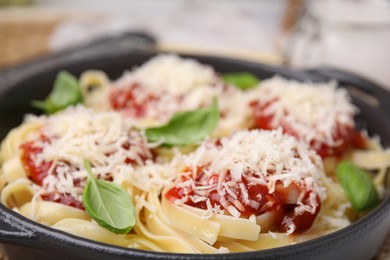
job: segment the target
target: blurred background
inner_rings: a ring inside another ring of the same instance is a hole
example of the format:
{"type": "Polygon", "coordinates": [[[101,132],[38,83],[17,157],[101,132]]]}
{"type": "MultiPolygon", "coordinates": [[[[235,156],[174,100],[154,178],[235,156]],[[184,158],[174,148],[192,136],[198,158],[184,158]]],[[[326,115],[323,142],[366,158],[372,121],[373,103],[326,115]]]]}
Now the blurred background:
{"type": "Polygon", "coordinates": [[[27,61],[49,53],[59,52],[75,46],[86,44],[102,38],[117,36],[127,32],[137,31],[146,32],[157,40],[157,49],[161,50],[191,52],[235,57],[299,68],[313,68],[327,66],[340,68],[357,73],[379,83],[390,90],[390,0],[316,0],[312,1],[294,0],[159,0],[138,0],[62,0],[0,0],[0,69],[27,61]]]}
{"type": "MultiPolygon", "coordinates": [[[[0,70],[24,63],[43,56],[64,51],[108,38],[114,38],[129,32],[144,32],[156,40],[155,50],[206,54],[245,59],[277,65],[284,65],[299,69],[306,69],[322,67],[335,67],[356,73],[382,85],[390,91],[390,0],[216,0],[212,1],[202,0],[114,0],[0,0],[0,70]]],[[[376,259],[390,259],[390,237],[376,259]]]]}

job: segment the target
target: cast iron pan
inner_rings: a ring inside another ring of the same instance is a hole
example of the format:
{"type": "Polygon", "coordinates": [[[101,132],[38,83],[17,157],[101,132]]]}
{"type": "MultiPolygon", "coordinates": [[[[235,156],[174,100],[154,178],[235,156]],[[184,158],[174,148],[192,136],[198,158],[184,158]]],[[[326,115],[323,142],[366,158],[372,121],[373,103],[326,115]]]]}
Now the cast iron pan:
{"type": "MultiPolygon", "coordinates": [[[[0,242],[4,243],[3,248],[11,259],[164,259],[178,260],[191,259],[213,260],[221,259],[367,259],[373,258],[390,229],[390,196],[388,190],[385,198],[379,206],[362,219],[343,229],[328,235],[292,246],[254,252],[216,255],[200,255],[161,253],[122,248],[92,241],[67,234],[42,225],[21,216],[0,204],[0,242]]],[[[20,124],[25,113],[38,113],[30,107],[29,102],[34,99],[42,99],[50,92],[56,73],[63,68],[76,76],[87,69],[99,69],[104,71],[113,79],[118,78],[124,71],[142,63],[153,56],[153,40],[141,34],[130,34],[111,41],[103,41],[98,44],[44,58],[19,67],[0,72],[0,139],[3,139],[10,129],[20,124]]],[[[347,73],[326,69],[320,69],[312,71],[294,71],[289,69],[244,61],[213,57],[182,55],[194,58],[203,63],[212,65],[219,72],[251,72],[263,79],[268,78],[276,74],[298,80],[327,81],[331,78],[338,80],[341,86],[349,89],[355,103],[360,109],[359,124],[367,128],[370,134],[378,134],[384,146],[390,147],[390,94],[371,82],[347,73]]]]}

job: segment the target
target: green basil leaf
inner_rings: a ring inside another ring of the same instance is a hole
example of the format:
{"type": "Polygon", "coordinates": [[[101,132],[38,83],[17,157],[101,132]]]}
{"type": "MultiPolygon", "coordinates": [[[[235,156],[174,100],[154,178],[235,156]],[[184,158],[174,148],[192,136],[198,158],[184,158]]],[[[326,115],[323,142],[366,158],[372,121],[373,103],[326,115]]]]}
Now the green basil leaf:
{"type": "Polygon", "coordinates": [[[133,227],[136,221],[134,207],[128,193],[120,186],[114,183],[102,180],[95,179],[92,172],[90,163],[88,161],[84,160],[85,167],[88,173],[88,180],[83,193],[83,204],[88,214],[101,226],[117,234],[127,234],[133,227]]]}
{"type": "Polygon", "coordinates": [[[353,164],[349,162],[344,161],[339,164],[337,168],[336,173],[341,185],[345,191],[347,196],[351,203],[354,209],[358,211],[362,211],[367,210],[375,206],[379,203],[379,197],[374,185],[369,174],[365,171],[361,169],[353,164]]]}
{"type": "Polygon", "coordinates": [[[82,102],[82,94],[77,78],[65,71],[61,71],[57,76],[54,85],[54,87],[49,95],[45,100],[41,101],[32,101],[32,106],[33,106],[42,110],[47,114],[51,114],[63,109],[69,106],[82,102]]]}
{"type": "Polygon", "coordinates": [[[250,73],[247,73],[243,72],[241,73],[227,73],[222,75],[222,79],[228,84],[232,85],[242,90],[246,90],[255,87],[260,81],[256,76],[250,73]]]}
{"type": "Polygon", "coordinates": [[[219,114],[218,103],[216,99],[214,99],[212,105],[208,108],[189,111],[179,112],[173,115],[169,122],[164,126],[146,129],[145,133],[148,140],[154,142],[162,142],[162,145],[171,146],[180,146],[192,144],[205,138],[211,134],[217,125],[219,118],[219,114]]]}

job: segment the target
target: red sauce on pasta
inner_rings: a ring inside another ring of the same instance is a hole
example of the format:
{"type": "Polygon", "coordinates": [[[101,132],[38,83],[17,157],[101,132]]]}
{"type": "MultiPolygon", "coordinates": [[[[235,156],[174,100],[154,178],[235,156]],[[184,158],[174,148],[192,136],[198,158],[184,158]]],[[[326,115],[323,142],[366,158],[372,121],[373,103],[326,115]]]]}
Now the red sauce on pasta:
{"type": "Polygon", "coordinates": [[[41,186],[44,179],[47,175],[52,164],[52,162],[41,161],[38,165],[36,162],[36,158],[38,154],[42,153],[42,148],[36,145],[37,144],[33,141],[23,143],[20,147],[22,151],[21,160],[23,164],[29,175],[30,179],[36,183],[37,184],[41,186]]]}
{"type": "Polygon", "coordinates": [[[109,101],[114,110],[124,110],[129,113],[133,116],[137,118],[141,118],[145,116],[146,110],[149,104],[156,101],[158,97],[151,93],[143,93],[142,98],[138,95],[137,97],[137,92],[145,92],[139,84],[133,83],[132,85],[122,88],[114,88],[110,93],[109,97],[109,101]]]}
{"type": "MultiPolygon", "coordinates": [[[[359,132],[355,129],[349,126],[338,123],[337,122],[336,129],[333,134],[333,140],[339,145],[331,146],[324,142],[315,139],[309,143],[310,147],[316,151],[323,159],[330,156],[341,156],[347,149],[352,148],[365,148],[367,144],[364,136],[359,132]]],[[[273,124],[274,114],[268,114],[262,112],[268,109],[266,108],[274,103],[272,102],[261,104],[256,101],[251,103],[251,107],[253,108],[256,126],[257,127],[262,129],[271,130],[279,128],[277,127],[282,127],[284,133],[295,137],[300,139],[300,133],[292,127],[289,123],[284,120],[281,121],[279,125],[275,126],[273,124]]],[[[287,116],[288,114],[284,115],[287,116]]]]}
{"type": "MultiPolygon", "coordinates": [[[[314,192],[301,187],[292,182],[288,187],[284,187],[280,180],[276,184],[274,192],[270,193],[267,186],[256,184],[249,184],[249,182],[244,176],[242,180],[248,193],[248,199],[253,200],[260,204],[256,207],[246,204],[241,189],[232,187],[232,190],[236,196],[242,207],[236,207],[240,212],[242,217],[248,217],[253,214],[259,216],[265,213],[272,213],[273,217],[272,224],[270,228],[275,231],[281,232],[285,232],[289,229],[288,225],[292,223],[295,225],[294,233],[304,232],[311,227],[320,209],[320,198],[315,194],[315,199],[318,205],[313,213],[305,211],[301,214],[297,214],[294,210],[298,205],[291,202],[294,196],[298,196],[301,192],[305,192],[302,201],[303,204],[309,204],[309,195],[314,192]]],[[[195,203],[189,198],[195,194],[193,188],[189,187],[185,189],[190,189],[187,194],[184,190],[180,185],[176,185],[165,193],[166,198],[173,203],[177,200],[182,200],[187,197],[184,204],[206,210],[208,205],[205,200],[195,203]]],[[[221,203],[221,197],[215,187],[208,193],[207,197],[210,201],[212,207],[219,206],[220,209],[226,209],[221,203]]],[[[228,203],[228,205],[234,205],[235,199],[227,192],[223,197],[228,203]]],[[[219,174],[214,174],[209,177],[209,184],[218,184],[219,174]]],[[[179,184],[190,179],[192,174],[182,175],[178,181],[179,184]]],[[[194,184],[197,188],[197,180],[204,174],[201,167],[194,184]]],[[[225,181],[227,182],[232,179],[228,171],[225,181]]]]}
{"type": "MultiPolygon", "coordinates": [[[[54,176],[56,174],[56,165],[51,170],[53,162],[43,160],[37,161],[37,157],[42,153],[43,148],[37,143],[46,142],[50,143],[50,140],[46,136],[41,135],[40,140],[24,142],[20,147],[22,152],[21,155],[21,159],[22,163],[26,170],[30,179],[41,187],[45,186],[43,184],[44,179],[48,176],[50,170],[54,176]]],[[[82,202],[78,200],[70,194],[64,193],[57,192],[53,193],[47,193],[40,195],[43,200],[56,202],[65,205],[75,207],[80,209],[84,209],[82,202]]],[[[136,165],[137,163],[134,159],[130,158],[126,158],[124,163],[129,164],[136,165]]],[[[73,179],[73,185],[76,187],[81,187],[80,179],[73,179]]],[[[146,155],[140,153],[140,158],[144,163],[147,159],[151,159],[146,155]]],[[[121,146],[127,150],[131,148],[130,143],[126,143],[121,146]]],[[[108,174],[104,180],[112,181],[112,177],[108,174]]]]}
{"type": "MultiPolygon", "coordinates": [[[[50,169],[52,165],[52,162],[48,162],[44,160],[38,163],[36,161],[36,157],[42,152],[42,148],[38,146],[35,141],[30,141],[22,144],[21,147],[22,153],[21,160],[28,173],[31,180],[40,186],[43,186],[43,181],[48,175],[50,169]]],[[[75,207],[80,209],[84,209],[83,204],[71,195],[67,194],[55,193],[57,194],[46,193],[48,194],[42,194],[41,198],[46,201],[50,201],[60,203],[68,206],[75,207]]],[[[55,167],[52,171],[55,172],[55,167]]],[[[47,140],[44,136],[43,139],[47,140]]]]}

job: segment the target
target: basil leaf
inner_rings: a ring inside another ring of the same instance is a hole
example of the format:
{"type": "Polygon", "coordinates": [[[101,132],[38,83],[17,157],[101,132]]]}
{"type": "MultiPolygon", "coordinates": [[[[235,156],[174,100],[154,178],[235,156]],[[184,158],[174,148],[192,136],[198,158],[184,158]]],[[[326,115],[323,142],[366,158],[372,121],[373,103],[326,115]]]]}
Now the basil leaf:
{"type": "Polygon", "coordinates": [[[84,160],[85,167],[88,173],[88,180],[83,193],[83,204],[88,214],[101,226],[117,234],[127,234],[133,227],[136,221],[134,207],[128,193],[120,186],[111,182],[95,179],[92,172],[90,163],[86,160],[84,160]]]}
{"type": "Polygon", "coordinates": [[[256,76],[250,73],[247,73],[243,72],[241,73],[230,73],[224,74],[223,73],[222,78],[225,82],[226,83],[234,86],[242,90],[246,90],[255,87],[260,81],[256,76]]]}
{"type": "Polygon", "coordinates": [[[51,114],[63,109],[69,106],[82,102],[82,94],[77,78],[65,71],[60,71],[57,75],[52,91],[46,99],[42,101],[32,101],[32,106],[42,110],[47,114],[51,114]]]}
{"type": "Polygon", "coordinates": [[[211,134],[217,125],[219,118],[219,112],[217,100],[214,98],[212,105],[208,108],[189,111],[179,112],[173,115],[169,122],[164,126],[146,129],[145,132],[148,141],[157,142],[162,142],[162,145],[171,146],[180,146],[192,144],[205,138],[211,134]]]}
{"type": "Polygon", "coordinates": [[[367,210],[375,206],[379,203],[379,197],[374,185],[368,173],[353,164],[349,162],[344,161],[339,164],[336,171],[337,176],[344,190],[354,209],[358,211],[362,211],[367,210]]]}

